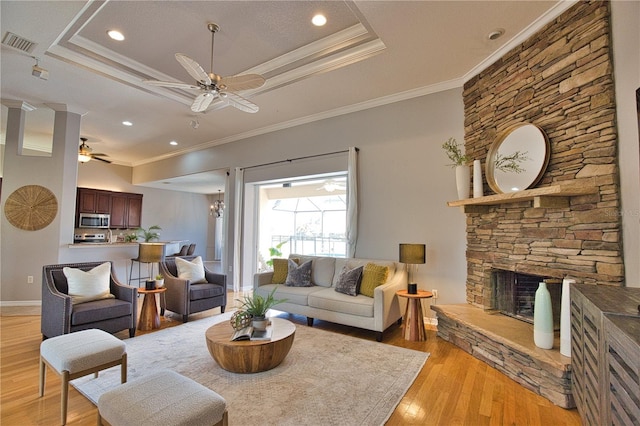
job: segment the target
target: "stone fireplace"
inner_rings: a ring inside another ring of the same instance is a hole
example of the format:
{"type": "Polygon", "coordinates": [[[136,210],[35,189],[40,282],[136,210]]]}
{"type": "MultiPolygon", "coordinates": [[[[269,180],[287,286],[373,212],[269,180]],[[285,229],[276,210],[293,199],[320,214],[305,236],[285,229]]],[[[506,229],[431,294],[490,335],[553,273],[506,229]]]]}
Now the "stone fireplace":
{"type": "MultiPolygon", "coordinates": [[[[550,142],[550,162],[536,189],[571,186],[590,190],[568,194],[560,203],[535,203],[535,197],[495,197],[484,180],[484,197],[465,201],[467,249],[466,307],[457,305],[432,307],[438,313],[438,335],[488,363],[531,390],[566,408],[575,407],[571,392],[570,359],[560,355],[556,344],[553,350],[545,351],[533,346],[531,326],[506,316],[500,316],[513,332],[508,336],[500,333],[496,316],[482,318],[468,309],[486,314],[497,307],[496,295],[498,283],[550,280],[560,281],[568,276],[578,283],[619,286],[624,284],[619,180],[617,160],[617,132],[615,118],[615,99],[610,48],[609,2],[587,1],[575,4],[527,40],[465,83],[463,92],[465,115],[465,152],[472,158],[484,162],[491,145],[504,130],[517,123],[532,123],[544,130],[550,142]]],[[[530,296],[524,295],[516,303],[522,304],[512,316],[528,317],[531,312],[530,296]]],[[[538,285],[529,283],[526,293],[538,285]]]]}
{"type": "Polygon", "coordinates": [[[491,273],[490,288],[489,293],[491,297],[486,298],[487,305],[485,305],[485,309],[494,309],[503,314],[529,323],[533,323],[535,296],[539,283],[543,281],[547,283],[547,287],[551,295],[553,315],[554,329],[559,331],[560,321],[560,313],[562,289],[562,281],[550,278],[512,272],[513,271],[495,270],[491,273]]]}

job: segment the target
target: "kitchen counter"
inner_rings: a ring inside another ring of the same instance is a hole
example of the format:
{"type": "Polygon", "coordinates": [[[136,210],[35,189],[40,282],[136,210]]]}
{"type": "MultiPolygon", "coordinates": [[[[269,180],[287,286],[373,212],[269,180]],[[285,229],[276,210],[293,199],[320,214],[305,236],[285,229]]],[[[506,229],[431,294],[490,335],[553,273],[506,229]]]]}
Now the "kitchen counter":
{"type": "MultiPolygon", "coordinates": [[[[69,244],[68,247],[73,249],[82,248],[98,248],[121,247],[129,247],[138,246],[139,242],[116,242],[112,243],[104,242],[88,242],[84,243],[79,243],[69,244]]],[[[156,243],[161,243],[165,245],[165,247],[175,245],[179,245],[187,242],[187,240],[177,240],[175,241],[165,241],[153,242],[156,243]]],[[[164,254],[172,254],[176,252],[176,251],[164,254]]]]}

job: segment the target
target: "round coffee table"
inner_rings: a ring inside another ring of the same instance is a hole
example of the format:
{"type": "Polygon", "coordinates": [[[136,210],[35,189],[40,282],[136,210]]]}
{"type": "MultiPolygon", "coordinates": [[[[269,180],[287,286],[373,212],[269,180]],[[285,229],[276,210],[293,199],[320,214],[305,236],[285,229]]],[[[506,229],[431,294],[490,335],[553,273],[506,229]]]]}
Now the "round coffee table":
{"type": "Polygon", "coordinates": [[[216,362],[225,370],[236,373],[254,373],[269,370],[279,365],[287,355],[293,343],[295,334],[295,325],[289,321],[279,318],[270,318],[273,329],[271,340],[265,341],[230,341],[234,330],[228,321],[210,327],[205,333],[208,350],[216,362]]]}

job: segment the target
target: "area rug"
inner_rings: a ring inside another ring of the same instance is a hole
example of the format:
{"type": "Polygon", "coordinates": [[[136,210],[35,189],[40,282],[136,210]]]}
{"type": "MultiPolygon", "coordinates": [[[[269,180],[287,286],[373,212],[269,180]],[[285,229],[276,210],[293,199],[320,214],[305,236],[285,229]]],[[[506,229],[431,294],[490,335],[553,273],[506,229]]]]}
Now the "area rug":
{"type": "MultiPolygon", "coordinates": [[[[126,340],[128,357],[128,380],[132,381],[153,371],[168,368],[180,373],[210,388],[227,400],[230,424],[291,425],[382,425],[387,420],[422,368],[430,354],[312,328],[307,326],[297,325],[294,343],[288,355],[278,367],[266,372],[251,374],[236,374],[225,371],[211,358],[206,345],[205,330],[212,325],[230,319],[231,312],[203,319],[126,340]]],[[[119,366],[100,372],[98,379],[91,375],[71,381],[72,385],[95,404],[102,393],[120,384],[119,366]]]]}

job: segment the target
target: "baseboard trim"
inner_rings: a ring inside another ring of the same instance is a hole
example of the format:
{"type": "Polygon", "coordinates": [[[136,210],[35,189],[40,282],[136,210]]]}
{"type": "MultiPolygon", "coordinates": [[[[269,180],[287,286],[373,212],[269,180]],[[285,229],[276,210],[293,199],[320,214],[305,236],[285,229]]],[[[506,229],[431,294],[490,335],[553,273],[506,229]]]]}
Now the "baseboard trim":
{"type": "Polygon", "coordinates": [[[41,300],[34,300],[32,301],[0,301],[0,316],[22,316],[41,315],[41,300]]]}

